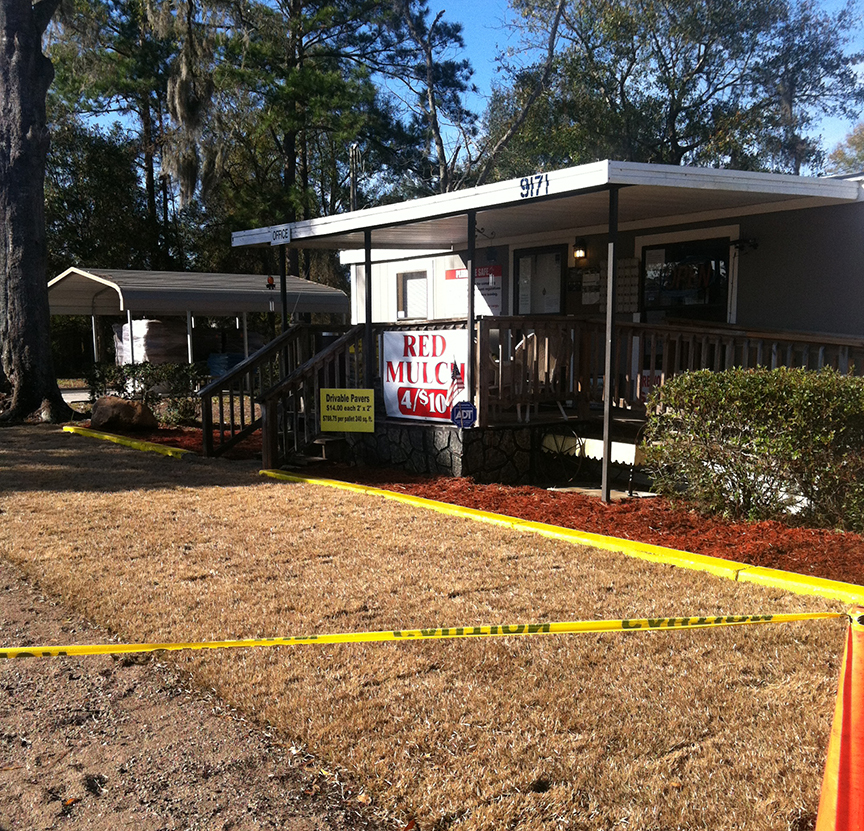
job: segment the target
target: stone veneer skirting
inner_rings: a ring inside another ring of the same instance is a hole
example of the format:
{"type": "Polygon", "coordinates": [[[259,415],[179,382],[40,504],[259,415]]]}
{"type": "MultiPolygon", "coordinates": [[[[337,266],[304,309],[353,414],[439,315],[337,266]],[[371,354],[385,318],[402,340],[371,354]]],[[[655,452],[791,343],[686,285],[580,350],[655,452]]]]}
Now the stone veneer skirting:
{"type": "Polygon", "coordinates": [[[463,430],[450,425],[420,424],[381,420],[377,423],[375,434],[346,433],[350,455],[356,463],[394,467],[416,473],[456,476],[470,476],[479,482],[493,482],[505,484],[529,484],[532,477],[532,449],[539,439],[538,428],[478,428],[463,430]]]}

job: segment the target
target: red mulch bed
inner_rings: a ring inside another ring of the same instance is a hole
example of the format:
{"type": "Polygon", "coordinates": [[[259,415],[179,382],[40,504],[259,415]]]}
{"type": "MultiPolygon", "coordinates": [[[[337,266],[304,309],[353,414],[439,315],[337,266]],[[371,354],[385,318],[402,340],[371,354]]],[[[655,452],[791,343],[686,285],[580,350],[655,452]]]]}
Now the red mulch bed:
{"type": "MultiPolygon", "coordinates": [[[[357,467],[325,463],[305,468],[305,474],[354,482],[520,518],[601,534],[625,538],[756,565],[864,585],[864,537],[858,534],[794,527],[773,520],[754,523],[734,522],[703,516],[660,498],[633,499],[607,505],[595,497],[571,492],[550,491],[539,487],[476,484],[469,479],[423,476],[385,468],[357,467]]],[[[193,428],[176,428],[135,435],[139,438],[201,452],[202,444],[201,431],[193,428]]],[[[255,458],[261,451],[260,434],[255,434],[228,453],[227,458],[255,458]]]]}

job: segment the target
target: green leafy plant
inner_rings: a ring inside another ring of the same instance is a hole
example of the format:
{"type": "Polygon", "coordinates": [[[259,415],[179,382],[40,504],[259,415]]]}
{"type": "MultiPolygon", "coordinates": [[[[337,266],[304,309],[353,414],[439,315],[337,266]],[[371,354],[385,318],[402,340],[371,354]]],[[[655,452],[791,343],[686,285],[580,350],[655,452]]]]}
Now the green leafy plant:
{"type": "Polygon", "coordinates": [[[97,364],[89,370],[87,377],[91,401],[106,395],[117,395],[124,398],[140,400],[152,408],[159,408],[159,417],[162,422],[175,425],[196,423],[199,417],[200,403],[195,394],[196,389],[209,377],[206,363],[188,364],[154,364],[143,362],[134,364],[97,364]]]}
{"type": "Polygon", "coordinates": [[[650,397],[645,449],[656,492],[686,500],[703,512],[747,519],[782,518],[795,513],[814,525],[864,530],[864,380],[826,369],[817,372],[784,368],[773,370],[730,370],[719,373],[707,371],[684,373],[671,379],[650,397]]]}
{"type": "Polygon", "coordinates": [[[160,415],[165,423],[177,425],[188,425],[197,424],[200,419],[200,400],[196,394],[197,389],[204,384],[209,377],[207,364],[203,362],[194,364],[163,364],[162,383],[165,390],[165,405],[160,415]]]}

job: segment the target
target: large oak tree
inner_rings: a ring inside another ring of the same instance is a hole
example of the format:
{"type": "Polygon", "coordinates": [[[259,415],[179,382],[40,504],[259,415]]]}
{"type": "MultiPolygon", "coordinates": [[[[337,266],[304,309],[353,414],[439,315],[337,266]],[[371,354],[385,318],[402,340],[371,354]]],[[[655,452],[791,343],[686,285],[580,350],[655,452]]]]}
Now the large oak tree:
{"type": "Polygon", "coordinates": [[[53,78],[53,67],[42,51],[42,37],[60,0],[0,0],[0,183],[0,365],[11,389],[11,400],[0,418],[7,422],[19,420],[40,409],[45,420],[64,420],[71,412],[62,399],[54,375],[50,344],[50,323],[47,286],[44,205],[44,177],[49,138],[46,122],[46,94],[53,78]]]}

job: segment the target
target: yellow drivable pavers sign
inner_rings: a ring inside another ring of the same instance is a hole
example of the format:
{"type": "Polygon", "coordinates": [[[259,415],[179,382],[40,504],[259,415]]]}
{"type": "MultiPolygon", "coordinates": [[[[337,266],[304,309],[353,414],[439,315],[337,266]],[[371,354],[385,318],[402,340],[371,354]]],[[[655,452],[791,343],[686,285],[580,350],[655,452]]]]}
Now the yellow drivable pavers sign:
{"type": "Polygon", "coordinates": [[[374,389],[325,389],[321,388],[320,393],[320,431],[349,432],[374,432],[374,389]]]}

